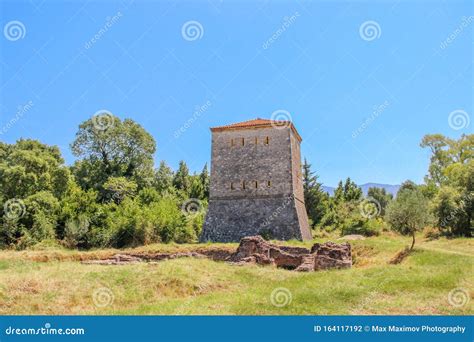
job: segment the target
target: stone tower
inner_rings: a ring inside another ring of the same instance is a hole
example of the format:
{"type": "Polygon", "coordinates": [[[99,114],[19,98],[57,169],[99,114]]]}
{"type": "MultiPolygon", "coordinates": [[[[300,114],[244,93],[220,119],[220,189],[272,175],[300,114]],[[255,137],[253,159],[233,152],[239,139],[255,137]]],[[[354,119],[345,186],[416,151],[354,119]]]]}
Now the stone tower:
{"type": "Polygon", "coordinates": [[[243,236],[261,235],[280,240],[299,239],[312,239],[304,203],[301,167],[300,146],[301,138],[292,123],[288,121],[276,121],[257,118],[252,120],[220,127],[211,128],[212,138],[211,173],[209,206],[200,240],[202,242],[211,241],[226,242],[239,241],[243,236]]]}

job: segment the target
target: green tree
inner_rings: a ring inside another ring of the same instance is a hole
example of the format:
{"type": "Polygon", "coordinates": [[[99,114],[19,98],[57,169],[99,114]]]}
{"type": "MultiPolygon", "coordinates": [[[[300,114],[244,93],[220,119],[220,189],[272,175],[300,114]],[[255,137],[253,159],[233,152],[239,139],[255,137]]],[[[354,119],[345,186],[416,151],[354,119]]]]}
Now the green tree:
{"type": "Polygon", "coordinates": [[[405,190],[417,190],[420,188],[414,182],[410,180],[405,180],[401,185],[397,193],[397,195],[405,190]]]}
{"type": "Polygon", "coordinates": [[[445,171],[449,166],[456,163],[463,164],[467,163],[474,158],[474,134],[468,135],[462,135],[459,140],[450,139],[440,134],[432,134],[430,135],[426,135],[422,140],[420,146],[424,148],[429,148],[431,152],[430,164],[429,169],[429,173],[426,179],[433,181],[439,186],[444,184],[450,180],[445,171]]]}
{"type": "Polygon", "coordinates": [[[317,181],[317,177],[311,169],[311,164],[308,163],[306,159],[304,159],[304,163],[302,167],[303,175],[303,183],[304,197],[307,214],[311,221],[313,227],[320,223],[327,211],[328,205],[328,196],[326,192],[322,189],[322,185],[317,181]]]}
{"type": "Polygon", "coordinates": [[[422,147],[430,148],[432,154],[430,161],[429,173],[426,178],[426,188],[430,188],[429,192],[433,201],[433,206],[438,225],[441,231],[448,235],[455,235],[472,236],[474,228],[474,134],[468,135],[463,135],[457,140],[451,139],[439,134],[425,136],[421,144],[422,147]],[[432,184],[436,184],[439,190],[435,191],[432,190],[432,184]]]}
{"type": "Polygon", "coordinates": [[[173,181],[173,185],[176,189],[180,190],[189,196],[191,189],[191,180],[188,167],[185,161],[180,161],[178,169],[174,176],[173,181]]]}
{"type": "Polygon", "coordinates": [[[88,248],[97,246],[94,241],[93,230],[97,231],[98,227],[104,227],[104,206],[97,202],[98,192],[90,189],[86,191],[82,189],[76,184],[70,188],[65,196],[61,201],[60,206],[60,217],[57,229],[57,238],[63,241],[66,246],[70,248],[88,248]]]}
{"type": "Polygon", "coordinates": [[[443,170],[449,163],[450,159],[452,159],[451,154],[449,150],[453,143],[452,140],[440,134],[434,134],[430,135],[426,135],[423,139],[420,145],[423,148],[429,148],[432,154],[429,169],[429,174],[427,179],[434,181],[438,185],[444,182],[445,178],[443,174],[443,170]]]}
{"type": "Polygon", "coordinates": [[[194,175],[190,176],[190,184],[191,182],[189,197],[191,198],[200,199],[204,199],[204,188],[199,175],[194,175]]]}
{"type": "Polygon", "coordinates": [[[362,189],[356,184],[348,177],[344,184],[341,180],[335,190],[334,195],[336,202],[354,202],[358,201],[362,198],[363,194],[362,189]]]}
{"type": "Polygon", "coordinates": [[[389,203],[393,198],[393,195],[389,193],[388,194],[384,188],[372,187],[370,187],[367,194],[369,198],[373,198],[379,205],[380,203],[380,214],[383,218],[385,216],[386,208],[389,203]]]}
{"type": "Polygon", "coordinates": [[[81,159],[75,163],[73,169],[79,184],[85,189],[92,189],[99,190],[100,197],[104,197],[104,183],[111,177],[124,177],[136,183],[140,189],[151,184],[153,177],[153,155],[157,149],[153,137],[138,124],[130,119],[121,120],[117,117],[107,114],[100,123],[95,117],[80,124],[75,140],[71,145],[72,153],[81,159]]]}
{"type": "Polygon", "coordinates": [[[210,178],[210,177],[207,163],[206,163],[200,175],[200,180],[203,187],[203,199],[209,200],[210,178]]]}
{"type": "Polygon", "coordinates": [[[155,176],[154,185],[159,193],[163,193],[170,190],[170,189],[173,185],[173,181],[174,175],[172,169],[167,165],[165,161],[161,161],[158,169],[155,174],[155,176]]]}
{"type": "Polygon", "coordinates": [[[392,228],[402,234],[412,236],[412,242],[410,250],[414,249],[416,232],[421,231],[427,224],[431,222],[431,217],[429,211],[429,204],[427,200],[418,189],[405,189],[398,192],[396,199],[389,204],[387,208],[387,213],[386,217],[388,222],[392,228]]]}
{"type": "Polygon", "coordinates": [[[55,237],[58,218],[59,200],[64,197],[73,182],[69,169],[65,166],[58,147],[45,145],[35,140],[26,140],[22,139],[13,144],[0,143],[0,198],[1,202],[0,209],[0,245],[21,248],[37,243],[44,239],[51,239],[55,237]]]}
{"type": "Polygon", "coordinates": [[[67,190],[72,180],[70,172],[65,165],[58,147],[45,145],[35,140],[25,140],[21,139],[14,144],[10,145],[2,143],[0,146],[0,192],[5,201],[12,198],[25,198],[41,191],[46,191],[51,192],[56,198],[61,198],[67,190]]]}
{"type": "Polygon", "coordinates": [[[124,177],[111,177],[104,183],[104,189],[106,194],[106,198],[113,201],[117,204],[121,202],[127,197],[132,197],[136,194],[137,190],[137,185],[135,182],[128,180],[124,177]]]}

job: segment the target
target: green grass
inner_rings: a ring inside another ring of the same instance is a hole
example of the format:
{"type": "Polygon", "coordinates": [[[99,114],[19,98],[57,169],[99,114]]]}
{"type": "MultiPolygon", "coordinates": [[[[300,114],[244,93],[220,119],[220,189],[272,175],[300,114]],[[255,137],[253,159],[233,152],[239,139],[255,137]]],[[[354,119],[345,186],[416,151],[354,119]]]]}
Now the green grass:
{"type": "MultiPolygon", "coordinates": [[[[362,240],[352,241],[355,263],[352,269],[305,273],[300,273],[269,267],[249,266],[234,266],[205,259],[178,259],[146,264],[115,266],[89,265],[81,264],[78,260],[114,254],[115,250],[84,252],[53,249],[17,252],[8,251],[0,252],[0,314],[134,314],[195,315],[200,314],[275,315],[294,314],[298,315],[329,314],[429,314],[469,315],[474,313],[472,297],[464,306],[456,307],[448,303],[448,294],[454,289],[461,288],[472,294],[474,250],[474,241],[467,239],[424,241],[420,238],[415,252],[398,265],[388,265],[388,261],[407,244],[409,239],[392,235],[388,235],[362,240]],[[272,304],[271,295],[276,288],[286,288],[291,294],[291,301],[281,308],[272,304]],[[108,304],[102,307],[94,304],[94,294],[99,290],[106,294],[97,302],[108,304]]],[[[152,245],[135,249],[144,252],[191,250],[204,245],[152,245]]],[[[224,248],[235,249],[236,245],[210,244],[203,248],[224,248]]],[[[312,243],[288,242],[288,244],[310,246],[312,243]]]]}

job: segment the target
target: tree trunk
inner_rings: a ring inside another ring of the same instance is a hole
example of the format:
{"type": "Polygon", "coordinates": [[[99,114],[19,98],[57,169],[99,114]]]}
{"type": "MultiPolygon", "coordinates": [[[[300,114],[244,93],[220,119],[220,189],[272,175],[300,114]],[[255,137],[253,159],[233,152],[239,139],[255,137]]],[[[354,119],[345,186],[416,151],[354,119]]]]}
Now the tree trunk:
{"type": "Polygon", "coordinates": [[[411,250],[413,250],[415,243],[415,233],[413,233],[412,236],[412,243],[410,249],[411,250]]]}

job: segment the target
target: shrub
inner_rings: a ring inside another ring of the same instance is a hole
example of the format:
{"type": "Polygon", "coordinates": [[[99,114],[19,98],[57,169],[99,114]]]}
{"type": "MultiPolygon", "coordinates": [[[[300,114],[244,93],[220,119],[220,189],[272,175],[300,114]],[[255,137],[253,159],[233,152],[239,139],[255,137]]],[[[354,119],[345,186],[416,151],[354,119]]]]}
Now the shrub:
{"type": "Polygon", "coordinates": [[[352,221],[346,226],[342,228],[342,235],[356,234],[370,237],[371,236],[376,236],[380,235],[380,234],[383,229],[384,223],[382,219],[370,219],[368,220],[352,221]]]}

